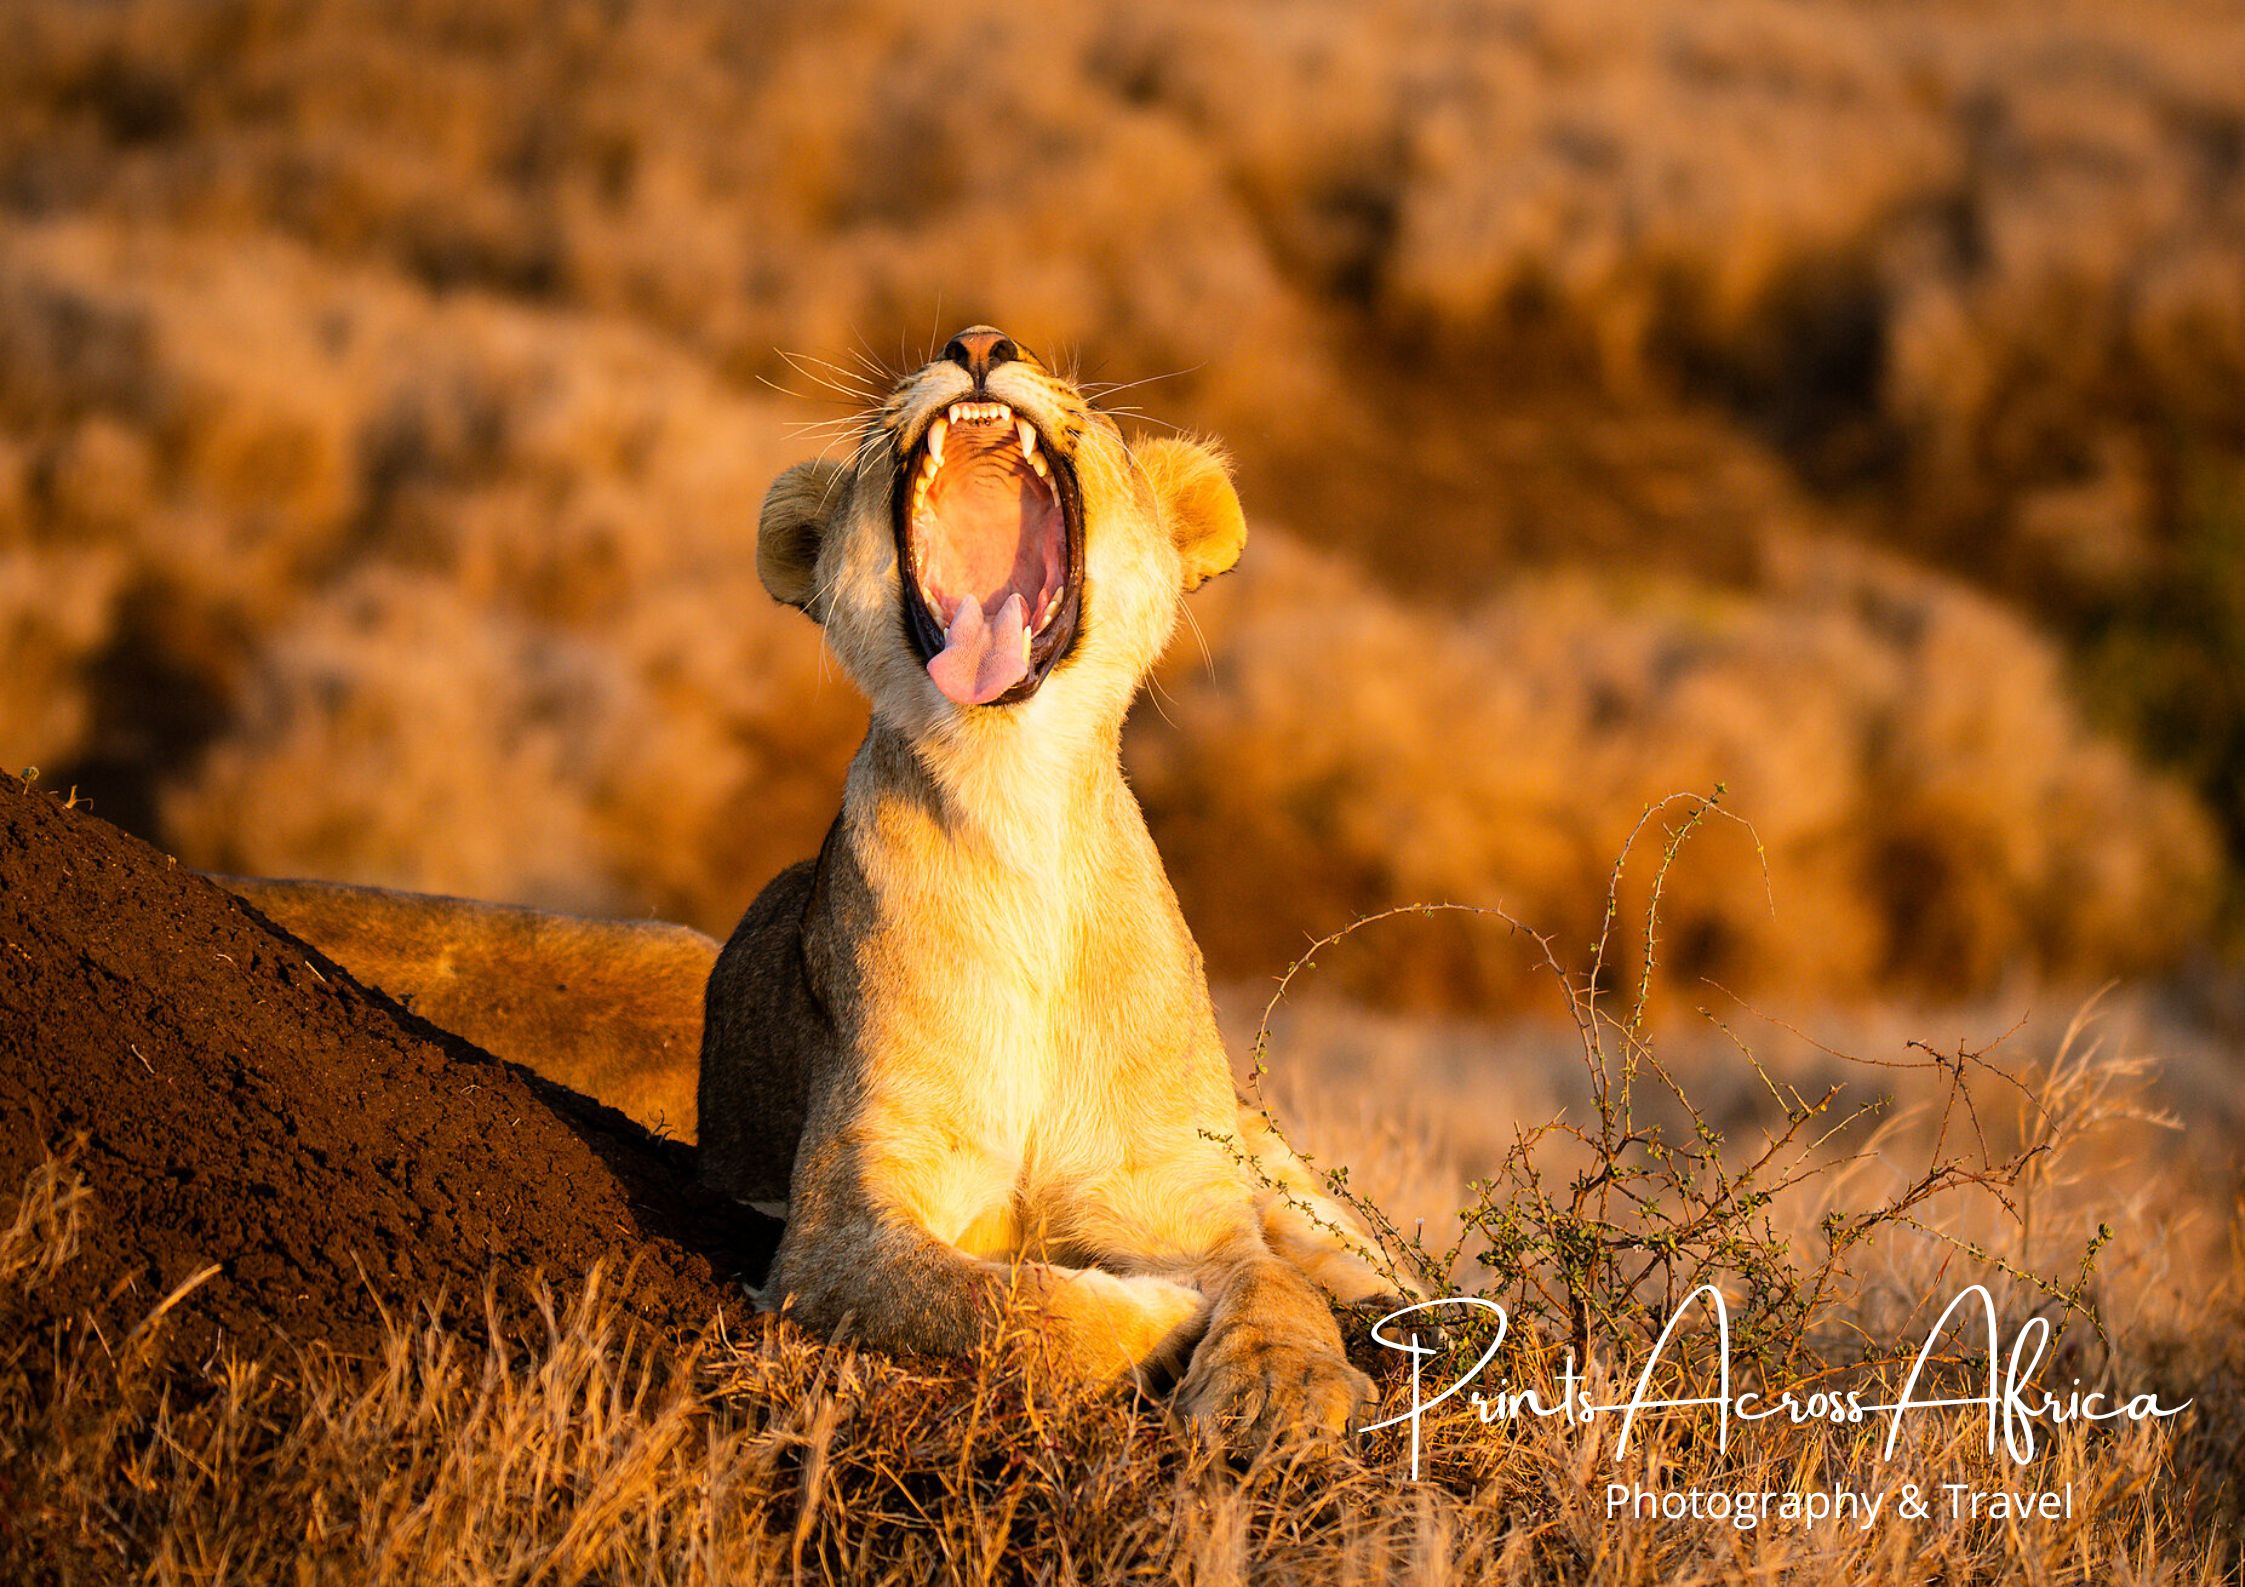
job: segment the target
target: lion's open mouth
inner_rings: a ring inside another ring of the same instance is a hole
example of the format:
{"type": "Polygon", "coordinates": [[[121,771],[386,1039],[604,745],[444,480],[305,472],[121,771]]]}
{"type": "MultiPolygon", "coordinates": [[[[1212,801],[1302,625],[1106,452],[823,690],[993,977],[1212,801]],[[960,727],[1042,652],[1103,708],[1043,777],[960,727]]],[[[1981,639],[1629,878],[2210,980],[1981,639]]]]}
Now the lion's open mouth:
{"type": "Polygon", "coordinates": [[[1081,605],[1082,538],[1079,494],[1069,461],[1052,453],[1035,425],[1002,402],[962,400],[936,416],[905,460],[895,503],[906,633],[937,687],[962,705],[1003,704],[1029,696],[1067,652],[1077,631],[1081,605]]]}

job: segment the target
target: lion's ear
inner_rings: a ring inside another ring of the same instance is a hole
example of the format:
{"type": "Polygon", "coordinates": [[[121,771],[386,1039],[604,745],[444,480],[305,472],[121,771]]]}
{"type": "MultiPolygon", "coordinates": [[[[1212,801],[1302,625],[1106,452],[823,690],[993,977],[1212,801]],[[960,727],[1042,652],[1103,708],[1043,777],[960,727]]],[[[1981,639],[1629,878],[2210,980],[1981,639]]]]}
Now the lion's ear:
{"type": "Polygon", "coordinates": [[[774,599],[820,617],[812,608],[818,552],[839,495],[841,469],[838,463],[821,459],[798,464],[782,473],[769,489],[761,509],[757,547],[757,569],[763,583],[774,599]]]}
{"type": "Polygon", "coordinates": [[[1228,460],[1211,446],[1185,439],[1161,438],[1145,443],[1134,453],[1153,489],[1159,512],[1181,556],[1186,591],[1234,567],[1243,550],[1247,533],[1243,510],[1232,482],[1228,460]]]}

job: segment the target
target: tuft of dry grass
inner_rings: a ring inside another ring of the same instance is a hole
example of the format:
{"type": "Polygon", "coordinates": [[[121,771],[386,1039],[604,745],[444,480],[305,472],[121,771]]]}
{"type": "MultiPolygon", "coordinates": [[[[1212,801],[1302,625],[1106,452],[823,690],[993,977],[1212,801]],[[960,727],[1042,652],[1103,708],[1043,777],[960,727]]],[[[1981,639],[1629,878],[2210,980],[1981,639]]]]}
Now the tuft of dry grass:
{"type": "MultiPolygon", "coordinates": [[[[2204,938],[2217,844],[2182,791],[2143,773],[2067,704],[2054,648],[1990,602],[1886,560],[1829,543],[1794,545],[1773,561],[1771,600],[1744,600],[1665,580],[1639,580],[1618,603],[1612,588],[1576,575],[1524,579],[1461,612],[1434,612],[1379,593],[1347,561],[1269,537],[1194,606],[1199,634],[1174,648],[1126,746],[1129,765],[1196,931],[1219,966],[1285,964],[1311,923],[1344,919],[1411,900],[1494,900],[1568,944],[1593,942],[1605,917],[1611,836],[1672,787],[1723,784],[1760,839],[1733,828],[1707,832],[1666,898],[1664,959],[1679,976],[1798,999],[1984,991],[2029,966],[2060,982],[2158,966],[2204,938]]],[[[1522,994],[1533,960],[1450,915],[1376,942],[1344,972],[1359,994],[1457,1009],[1522,994]]],[[[1631,877],[1627,921],[1640,919],[1649,870],[1631,877]]]]}

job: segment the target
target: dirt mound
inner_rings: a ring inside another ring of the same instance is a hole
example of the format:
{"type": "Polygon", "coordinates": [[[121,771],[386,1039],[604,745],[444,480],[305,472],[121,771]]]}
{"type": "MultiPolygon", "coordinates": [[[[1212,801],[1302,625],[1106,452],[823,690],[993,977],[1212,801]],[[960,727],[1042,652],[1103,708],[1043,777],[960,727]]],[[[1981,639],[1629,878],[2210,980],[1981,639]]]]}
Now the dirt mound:
{"type": "Polygon", "coordinates": [[[744,1302],[732,1276],[758,1272],[769,1257],[771,1226],[698,1192],[687,1151],[418,1020],[177,862],[56,798],[0,776],[0,1201],[10,1197],[48,1150],[74,1142],[95,1200],[80,1259],[41,1301],[58,1318],[84,1310],[128,1322],[209,1265],[219,1270],[179,1305],[172,1338],[196,1351],[221,1338],[253,1349],[281,1338],[365,1351],[379,1337],[381,1318],[443,1293],[472,1320],[494,1275],[505,1306],[521,1308],[534,1274],[568,1289],[599,1262],[631,1315],[670,1334],[688,1334],[744,1302]]]}

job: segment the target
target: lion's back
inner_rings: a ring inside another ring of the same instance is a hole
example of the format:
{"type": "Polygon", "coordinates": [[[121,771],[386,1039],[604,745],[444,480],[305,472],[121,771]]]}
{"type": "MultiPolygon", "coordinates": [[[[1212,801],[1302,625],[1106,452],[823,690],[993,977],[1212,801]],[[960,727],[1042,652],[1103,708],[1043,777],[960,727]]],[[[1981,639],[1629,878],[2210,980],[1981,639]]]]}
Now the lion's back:
{"type": "Polygon", "coordinates": [[[583,918],[511,905],[318,881],[220,877],[219,882],[273,921],[430,1022],[680,1139],[693,1139],[696,1128],[694,1064],[700,1047],[703,991],[719,946],[700,931],[663,922],[583,918]]]}

